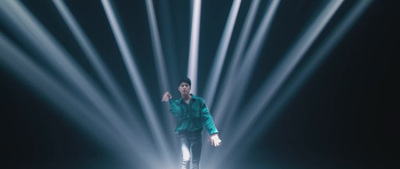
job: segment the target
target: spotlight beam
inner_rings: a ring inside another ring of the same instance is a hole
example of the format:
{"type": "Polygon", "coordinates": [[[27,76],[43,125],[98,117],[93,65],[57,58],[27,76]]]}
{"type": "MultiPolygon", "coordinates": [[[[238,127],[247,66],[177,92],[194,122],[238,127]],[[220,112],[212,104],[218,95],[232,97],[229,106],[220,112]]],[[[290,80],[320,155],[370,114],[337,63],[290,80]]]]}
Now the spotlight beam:
{"type": "MultiPolygon", "coordinates": [[[[231,82],[232,82],[237,72],[237,68],[239,67],[239,61],[241,60],[241,56],[243,56],[244,49],[247,42],[250,36],[250,30],[252,29],[256,13],[258,9],[260,2],[260,0],[253,0],[247,14],[244,24],[244,27],[243,27],[239,36],[238,41],[234,50],[232,58],[230,62],[227,70],[227,74],[222,82],[222,86],[228,86],[230,81],[231,82]]],[[[208,101],[208,104],[212,104],[214,103],[214,99],[210,99],[210,101],[208,101]]],[[[223,90],[223,95],[227,95],[228,90],[223,90]]],[[[215,92],[211,94],[210,95],[216,94],[215,93],[215,92]]],[[[208,106],[211,107],[212,105],[208,106]]]]}
{"type": "MultiPolygon", "coordinates": [[[[3,68],[7,69],[9,73],[14,75],[17,80],[31,88],[31,91],[39,95],[52,105],[53,108],[57,108],[60,111],[54,111],[73,121],[78,125],[95,140],[99,142],[116,155],[123,153],[130,153],[128,154],[143,152],[144,150],[142,146],[136,146],[141,144],[138,140],[126,139],[120,139],[124,137],[120,135],[105,124],[107,123],[107,119],[102,119],[94,116],[97,112],[96,108],[88,104],[87,100],[77,95],[74,90],[69,90],[64,83],[58,81],[47,72],[49,72],[40,67],[31,60],[29,56],[22,52],[22,50],[17,47],[0,32],[0,64],[3,68]]],[[[144,162],[149,165],[153,164],[148,155],[145,154],[137,157],[144,162]]],[[[124,157],[126,162],[131,163],[124,157]]]]}
{"type": "MultiPolygon", "coordinates": [[[[279,112],[283,107],[296,93],[305,83],[310,77],[321,65],[328,55],[340,41],[344,36],[347,32],[360,17],[373,1],[374,0],[359,0],[350,10],[344,17],[344,18],[333,30],[326,39],[321,44],[316,51],[312,53],[310,61],[306,63],[300,71],[297,76],[290,80],[295,83],[290,83],[290,85],[283,90],[283,94],[278,97],[276,104],[270,106],[270,111],[262,119],[263,123],[259,124],[254,129],[251,134],[253,138],[258,135],[271,125],[279,112]]],[[[245,149],[245,147],[242,148],[245,149]]]]}
{"type": "MultiPolygon", "coordinates": [[[[239,143],[244,141],[249,142],[254,138],[249,137],[245,135],[250,133],[249,131],[254,129],[252,124],[256,121],[256,119],[260,114],[267,101],[269,101],[270,97],[268,92],[274,92],[278,89],[272,88],[275,91],[270,91],[271,88],[269,87],[270,83],[276,83],[280,84],[277,77],[281,78],[285,78],[287,76],[281,72],[283,71],[274,71],[271,78],[265,82],[260,90],[259,94],[250,101],[250,105],[244,108],[244,112],[248,112],[250,118],[243,119],[239,119],[239,123],[244,125],[228,131],[231,132],[235,132],[235,134],[230,141],[227,146],[244,145],[239,143]],[[250,106],[255,106],[253,108],[250,106]]],[[[282,70],[282,65],[289,66],[287,69],[293,69],[290,67],[296,65],[292,65],[284,62],[292,61],[287,58],[296,59],[292,57],[298,57],[302,56],[305,52],[304,50],[308,49],[311,44],[315,39],[317,35],[321,32],[323,28],[338,8],[343,1],[331,1],[325,8],[322,12],[307,29],[307,30],[299,39],[292,49],[288,53],[283,60],[283,61],[275,70],[282,70]],[[297,53],[292,51],[297,51],[297,53]]],[[[234,150],[228,150],[225,155],[226,156],[234,150]]],[[[275,84],[273,86],[280,86],[275,84]]],[[[288,72],[287,70],[282,72],[288,72]]],[[[248,143],[247,146],[251,146],[248,143]]]]}
{"type": "MultiPolygon", "coordinates": [[[[244,57],[244,63],[240,64],[237,62],[232,64],[237,64],[240,66],[240,70],[232,66],[231,73],[232,77],[227,77],[233,81],[227,82],[222,94],[214,112],[214,119],[218,125],[223,126],[218,128],[225,132],[220,134],[223,140],[225,134],[229,134],[229,130],[227,128],[227,123],[233,118],[234,110],[238,107],[237,105],[244,92],[244,87],[246,83],[246,79],[248,79],[254,67],[255,62],[263,45],[269,31],[270,26],[279,4],[281,0],[271,0],[267,7],[260,24],[257,29],[253,38],[250,43],[249,48],[243,57],[244,57]],[[241,88],[233,84],[240,84],[245,83],[241,88]]],[[[241,48],[236,51],[236,55],[234,56],[238,61],[240,55],[243,50],[249,34],[251,29],[251,23],[254,21],[255,11],[249,11],[248,17],[246,19],[246,24],[241,33],[241,36],[237,45],[241,48]]],[[[215,161],[217,156],[222,157],[227,154],[219,155],[215,152],[210,156],[211,164],[216,164],[221,160],[215,161]]],[[[254,1],[250,8],[251,9],[257,9],[259,5],[259,1],[254,1]]],[[[221,151],[228,151],[227,148],[231,139],[230,137],[229,141],[224,144],[221,151]]]]}
{"type": "Polygon", "coordinates": [[[169,2],[165,0],[161,1],[159,1],[159,8],[158,8],[160,12],[160,25],[164,25],[164,29],[161,29],[160,32],[165,38],[163,39],[165,48],[163,48],[167,59],[167,64],[168,72],[171,78],[169,80],[171,86],[172,84],[172,87],[176,86],[175,84],[178,80],[178,70],[176,65],[177,61],[176,56],[177,56],[176,47],[174,39],[175,39],[174,32],[172,29],[172,24],[170,6],[169,2]]]}
{"type": "Polygon", "coordinates": [[[344,18],[333,30],[325,40],[321,44],[316,51],[312,53],[310,61],[305,64],[303,69],[300,69],[300,73],[292,79],[290,80],[291,84],[284,89],[282,94],[279,95],[278,99],[275,104],[270,106],[268,110],[268,114],[264,115],[260,121],[263,123],[258,123],[252,128],[252,132],[247,133],[246,138],[248,142],[234,150],[236,154],[242,154],[251,145],[256,141],[257,136],[271,129],[270,127],[278,115],[280,111],[295,94],[305,83],[310,77],[318,68],[332,50],[340,41],[346,33],[353,25],[370,5],[374,0],[359,0],[350,10],[343,18],[344,18]]]}
{"type": "Polygon", "coordinates": [[[282,85],[309,48],[333,16],[344,0],[335,0],[328,3],[323,10],[318,16],[300,37],[293,46],[289,52],[285,55],[283,59],[274,71],[272,72],[270,77],[263,82],[262,86],[257,94],[250,100],[248,105],[244,108],[244,112],[249,112],[247,118],[241,122],[242,126],[235,131],[239,133],[232,140],[232,144],[238,144],[240,139],[244,136],[244,132],[251,130],[253,124],[261,114],[263,109],[268,105],[276,92],[282,85]]]}
{"type": "Polygon", "coordinates": [[[155,54],[155,59],[157,67],[158,77],[160,83],[159,85],[161,88],[161,93],[166,91],[170,89],[168,79],[166,66],[165,65],[163,51],[160,39],[160,37],[155,14],[152,0],[146,0],[146,7],[148,16],[151,35],[152,38],[153,50],[155,54]]]}
{"type": "MultiPolygon", "coordinates": [[[[272,74],[272,77],[268,78],[263,84],[260,90],[257,95],[250,100],[249,103],[243,110],[247,114],[246,118],[238,117],[237,124],[241,124],[240,127],[224,128],[226,133],[231,133],[230,141],[224,145],[230,147],[234,147],[239,145],[244,147],[244,144],[239,144],[244,141],[249,142],[252,138],[248,137],[247,134],[252,133],[248,131],[255,129],[253,127],[256,120],[261,114],[264,107],[269,101],[277,89],[281,86],[285,79],[289,74],[299,60],[305,53],[330,19],[339,7],[343,1],[330,1],[322,11],[318,16],[300,37],[275,70],[272,74]],[[231,134],[234,132],[236,134],[231,134]]],[[[230,149],[225,151],[223,156],[226,158],[234,151],[230,149]]],[[[230,120],[227,120],[226,126],[235,126],[230,124],[230,120]]]]}
{"type": "Polygon", "coordinates": [[[272,0],[268,7],[258,28],[254,36],[245,55],[243,63],[241,64],[235,79],[233,83],[227,83],[231,85],[229,85],[225,88],[226,92],[224,92],[221,98],[221,103],[216,107],[216,111],[215,118],[218,124],[223,125],[222,129],[226,129],[226,123],[231,120],[233,115],[232,111],[236,110],[247,86],[249,81],[250,76],[255,67],[256,62],[259,56],[261,50],[269,31],[270,26],[279,4],[281,0],[272,0]],[[229,97],[231,99],[225,99],[229,97]]]}
{"type": "Polygon", "coordinates": [[[193,0],[193,11],[192,16],[191,35],[190,44],[189,55],[188,72],[188,76],[191,80],[192,84],[191,91],[191,93],[197,94],[197,90],[198,60],[198,53],[200,26],[201,6],[201,0],[193,0]]]}
{"type": "MultiPolygon", "coordinates": [[[[149,23],[150,30],[152,41],[154,56],[155,59],[157,72],[158,80],[160,88],[160,96],[165,92],[169,90],[170,90],[166,66],[165,65],[163,50],[161,43],[156,17],[154,9],[153,1],[151,0],[146,0],[146,6],[149,23]]],[[[164,120],[169,128],[169,131],[173,131],[173,117],[169,115],[169,112],[167,108],[163,108],[162,110],[165,120],[164,120]]],[[[167,137],[169,138],[171,143],[173,142],[173,138],[171,137],[167,137]]]]}
{"type": "MultiPolygon", "coordinates": [[[[105,85],[106,89],[110,92],[116,102],[122,109],[124,113],[124,117],[128,118],[131,122],[127,124],[133,124],[133,128],[139,128],[139,123],[135,118],[131,117],[134,112],[130,105],[125,101],[129,100],[123,94],[118,86],[119,86],[102,60],[101,60],[99,55],[92,45],[90,41],[68,8],[62,0],[53,0],[53,2],[56,7],[69,28],[80,46],[90,62],[96,71],[97,75],[102,81],[105,85]]],[[[141,129],[137,131],[142,131],[141,129]]]]}
{"type": "Polygon", "coordinates": [[[215,94],[222,69],[224,61],[225,61],[226,54],[232,34],[236,20],[238,12],[240,8],[241,0],[235,0],[232,5],[231,8],[221,39],[219,45],[215,58],[213,63],[214,63],[210,72],[205,89],[206,89],[205,98],[206,99],[208,103],[208,107],[211,108],[212,106],[214,95],[215,94]]]}
{"type": "MultiPolygon", "coordinates": [[[[228,67],[227,74],[222,82],[222,84],[223,88],[221,89],[223,93],[222,95],[228,95],[227,90],[222,90],[229,85],[229,82],[233,81],[233,79],[236,74],[236,69],[239,65],[239,60],[243,53],[245,45],[247,42],[249,38],[250,30],[252,29],[254,21],[260,2],[260,0],[254,0],[251,4],[248,11],[243,25],[244,25],[241,31],[239,36],[238,41],[234,49],[233,55],[228,67]]],[[[215,159],[214,154],[213,154],[203,157],[208,159],[205,160],[207,161],[211,161],[215,159]]],[[[213,104],[214,102],[209,100],[206,96],[207,102],[209,104],[213,104]]],[[[207,154],[209,153],[209,149],[205,149],[204,153],[207,154]]],[[[219,121],[214,117],[214,120],[216,120],[216,124],[219,125],[219,121]]],[[[210,110],[212,105],[210,105],[209,108],[210,110]]],[[[215,111],[213,111],[215,116],[215,111]]],[[[206,90],[209,88],[205,88],[206,90]]],[[[206,168],[210,168],[208,167],[206,166],[206,168]]],[[[222,96],[221,99],[223,98],[222,96]]]]}
{"type": "MultiPolygon", "coordinates": [[[[168,88],[168,90],[171,90],[170,93],[173,94],[173,90],[177,86],[175,83],[178,82],[178,75],[177,56],[177,52],[175,41],[175,37],[174,32],[172,28],[171,11],[170,7],[171,8],[169,1],[168,3],[168,0],[164,0],[162,1],[158,1],[159,3],[158,8],[157,8],[160,13],[159,18],[160,18],[159,23],[159,25],[164,25],[160,27],[164,27],[164,29],[160,29],[161,45],[162,43],[164,47],[163,49],[165,58],[169,58],[164,61],[168,62],[166,63],[169,77],[169,86],[171,87],[172,85],[172,88],[168,88]]],[[[172,132],[174,132],[174,129],[175,125],[173,124],[174,120],[173,116],[170,115],[168,106],[170,105],[164,104],[163,104],[163,110],[167,110],[169,112],[165,115],[167,115],[169,120],[170,120],[169,124],[172,132]]],[[[177,147],[172,149],[174,150],[178,150],[178,148],[176,144],[174,145],[177,147]]],[[[173,138],[175,138],[174,142],[178,141],[176,137],[173,138]]]]}
{"type": "Polygon", "coordinates": [[[168,148],[167,144],[163,141],[165,137],[155,112],[156,112],[151,104],[152,102],[148,95],[144,84],[138,70],[135,62],[133,58],[133,55],[128,46],[125,39],[118,22],[116,18],[113,10],[108,0],[101,0],[102,4],[108,19],[114,35],[116,41],[120,50],[126,67],[130,76],[130,78],[139,99],[140,104],[143,108],[145,117],[149,125],[152,134],[154,138],[155,142],[160,149],[162,156],[166,157],[168,163],[172,163],[173,161],[169,155],[170,150],[168,148]]]}
{"type": "MultiPolygon", "coordinates": [[[[80,96],[88,100],[89,103],[96,107],[98,113],[105,118],[106,118],[108,123],[119,133],[129,133],[128,128],[117,115],[116,111],[114,109],[105,98],[93,81],[78,64],[71,59],[71,57],[60,45],[46,30],[29,12],[24,6],[17,1],[0,1],[0,8],[3,14],[0,18],[7,22],[7,26],[17,35],[18,39],[39,54],[46,63],[54,70],[50,72],[54,72],[66,80],[66,81],[76,92],[80,96]]],[[[100,116],[94,114],[94,118],[100,116]]]]}
{"type": "Polygon", "coordinates": [[[92,106],[84,105],[87,101],[79,97],[73,96],[74,92],[70,92],[66,86],[58,82],[30,59],[30,57],[24,53],[9,40],[0,32],[0,47],[1,51],[0,56],[2,66],[10,71],[9,72],[14,74],[17,79],[32,87],[34,90],[30,91],[36,92],[41,95],[42,95],[59,107],[64,111],[72,118],[81,122],[80,125],[86,125],[85,129],[94,129],[97,127],[101,127],[105,129],[105,133],[116,133],[114,132],[110,132],[110,128],[104,127],[105,119],[99,118],[92,118],[95,117],[91,114],[94,110],[89,110],[92,106]],[[65,106],[69,104],[74,106],[65,106]],[[87,119],[86,123],[82,123],[87,119]],[[78,113],[72,113],[74,112],[80,112],[78,113]]]}

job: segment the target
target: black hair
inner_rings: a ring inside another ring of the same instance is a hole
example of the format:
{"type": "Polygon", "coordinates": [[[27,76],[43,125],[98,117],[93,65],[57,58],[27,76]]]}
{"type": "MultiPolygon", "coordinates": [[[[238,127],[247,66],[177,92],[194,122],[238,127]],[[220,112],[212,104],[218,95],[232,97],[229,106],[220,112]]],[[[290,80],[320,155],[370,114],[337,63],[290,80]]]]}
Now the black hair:
{"type": "Polygon", "coordinates": [[[182,82],[188,83],[190,87],[191,85],[191,80],[189,78],[185,78],[181,80],[180,79],[179,86],[180,86],[182,82]]]}

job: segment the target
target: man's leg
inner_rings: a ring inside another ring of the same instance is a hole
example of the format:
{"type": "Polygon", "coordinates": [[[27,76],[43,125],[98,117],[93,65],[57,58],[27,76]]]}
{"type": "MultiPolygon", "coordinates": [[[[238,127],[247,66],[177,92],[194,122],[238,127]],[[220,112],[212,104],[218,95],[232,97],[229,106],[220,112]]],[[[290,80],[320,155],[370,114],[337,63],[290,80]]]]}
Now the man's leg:
{"type": "Polygon", "coordinates": [[[202,138],[201,134],[191,139],[191,141],[192,159],[193,169],[199,169],[200,162],[200,158],[201,154],[202,144],[201,140],[202,138]]]}
{"type": "Polygon", "coordinates": [[[182,155],[183,159],[182,165],[182,169],[190,169],[190,148],[189,150],[190,144],[189,139],[187,137],[183,135],[179,135],[180,140],[181,144],[182,155]]]}

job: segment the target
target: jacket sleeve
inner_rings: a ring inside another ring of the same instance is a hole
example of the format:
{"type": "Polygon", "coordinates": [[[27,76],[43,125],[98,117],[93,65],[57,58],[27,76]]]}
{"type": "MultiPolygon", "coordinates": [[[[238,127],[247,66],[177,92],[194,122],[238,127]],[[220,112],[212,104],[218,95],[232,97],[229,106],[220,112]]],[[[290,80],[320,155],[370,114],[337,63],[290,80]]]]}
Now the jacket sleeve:
{"type": "Polygon", "coordinates": [[[180,116],[180,115],[182,111],[181,107],[175,103],[177,102],[171,99],[169,100],[170,106],[170,112],[176,117],[180,116]]]}
{"type": "Polygon", "coordinates": [[[201,106],[201,116],[203,124],[209,135],[215,134],[219,132],[218,131],[215,126],[213,120],[213,119],[204,101],[201,106]]]}

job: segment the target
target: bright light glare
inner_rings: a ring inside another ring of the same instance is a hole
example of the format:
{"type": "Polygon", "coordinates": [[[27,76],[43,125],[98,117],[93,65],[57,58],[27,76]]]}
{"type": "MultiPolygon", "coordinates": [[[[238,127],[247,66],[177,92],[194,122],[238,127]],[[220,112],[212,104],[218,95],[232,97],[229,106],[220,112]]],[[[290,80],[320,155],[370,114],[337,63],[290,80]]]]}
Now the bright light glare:
{"type": "MultiPolygon", "coordinates": [[[[156,17],[152,0],[146,0],[146,6],[149,22],[150,30],[152,41],[153,48],[156,65],[157,75],[160,88],[160,96],[165,92],[170,90],[166,66],[165,65],[163,50],[160,39],[159,31],[158,29],[156,17]]],[[[168,112],[168,108],[165,108],[162,110],[164,115],[166,115],[164,122],[165,121],[169,129],[167,130],[172,131],[174,131],[173,118],[168,112]]],[[[168,137],[170,142],[176,141],[171,138],[173,137],[168,137]]],[[[177,146],[173,146],[176,148],[177,150],[177,146]]]]}
{"type": "Polygon", "coordinates": [[[216,108],[215,120],[217,121],[217,124],[222,124],[224,129],[226,128],[227,122],[231,121],[234,113],[229,113],[236,110],[247,86],[250,80],[251,74],[253,71],[263,45],[266,38],[268,34],[270,26],[277,9],[280,2],[279,0],[273,0],[267,9],[263,17],[262,21],[257,30],[252,41],[251,41],[248,49],[245,55],[243,62],[240,66],[234,82],[229,85],[224,89],[230,92],[226,92],[225,91],[226,95],[222,95],[220,103],[216,108]],[[224,98],[231,98],[229,99],[222,99],[224,98]]]}
{"type": "MultiPolygon", "coordinates": [[[[51,104],[59,111],[55,111],[70,119],[99,142],[105,145],[116,156],[120,157],[130,165],[135,165],[130,158],[134,155],[150,168],[176,168],[172,146],[167,141],[173,141],[172,137],[166,137],[156,112],[135,62],[133,52],[129,46],[116,17],[116,12],[108,0],[101,1],[136,94],[150,129],[150,133],[145,133],[145,128],[133,117],[126,119],[118,114],[120,108],[129,115],[135,115],[132,108],[99,55],[82,29],[62,0],[53,0],[56,7],[111,96],[110,100],[85,71],[25,7],[18,1],[0,1],[0,18],[6,27],[29,52],[33,51],[32,57],[28,55],[0,32],[0,65],[51,104]],[[48,70],[36,63],[38,60],[49,66],[48,70]],[[151,146],[142,146],[153,142],[157,145],[151,146]]],[[[205,95],[209,107],[215,104],[214,120],[222,135],[223,145],[217,149],[203,148],[202,165],[207,168],[229,168],[237,163],[231,160],[241,158],[244,151],[252,145],[266,128],[274,122],[279,112],[312,75],[345,34],[372,2],[372,0],[359,0],[344,18],[311,54],[310,59],[299,70],[284,90],[280,90],[283,85],[288,82],[288,78],[329,22],[344,1],[340,0],[327,1],[295,40],[271,74],[261,85],[242,110],[245,114],[237,112],[248,85],[253,71],[270,29],[271,23],[278,8],[280,0],[271,0],[263,14],[254,35],[246,48],[261,0],[252,1],[226,74],[221,87],[221,96],[215,96],[241,2],[241,0],[235,0],[232,4],[206,86],[205,95]],[[274,105],[270,105],[272,99],[277,99],[274,105]],[[278,90],[283,92],[277,97],[278,90]]],[[[154,8],[153,0],[145,0],[156,66],[160,92],[170,89],[168,76],[154,8]]],[[[188,69],[188,77],[192,79],[192,93],[197,94],[198,56],[201,9],[201,0],[193,0],[193,4],[188,69]]],[[[183,152],[183,158],[188,158],[190,151],[183,152]]]]}
{"type": "MultiPolygon", "coordinates": [[[[12,74],[19,80],[32,89],[31,91],[36,93],[54,106],[59,111],[53,111],[56,113],[62,113],[62,116],[72,120],[76,125],[80,126],[83,131],[94,138],[95,140],[109,148],[110,151],[116,155],[124,154],[128,155],[134,152],[142,152],[146,150],[142,147],[137,145],[141,144],[140,140],[125,137],[126,133],[121,134],[117,129],[111,128],[108,124],[108,119],[99,117],[97,108],[88,103],[86,99],[77,94],[76,91],[66,87],[65,83],[60,82],[50,75],[49,71],[45,70],[36,64],[30,59],[31,57],[20,51],[23,51],[17,47],[0,32],[0,65],[12,74]]],[[[151,164],[150,158],[152,157],[147,154],[136,157],[145,162],[151,164]]],[[[131,161],[123,159],[128,163],[131,161]]]]}
{"type": "MultiPolygon", "coordinates": [[[[232,85],[228,82],[233,82],[233,80],[238,70],[236,69],[240,66],[239,61],[240,61],[244,51],[245,45],[247,42],[249,38],[250,30],[252,29],[254,21],[260,2],[260,0],[253,0],[247,14],[246,18],[237,43],[234,49],[233,55],[231,60],[229,64],[227,74],[222,82],[222,86],[227,86],[232,85]]],[[[214,102],[214,97],[215,93],[210,93],[209,96],[206,93],[206,98],[208,103],[212,105],[208,106],[211,107],[214,102]],[[208,97],[213,98],[211,99],[207,99],[208,97]]],[[[223,96],[227,96],[228,92],[228,90],[223,90],[223,96]]]]}
{"type": "Polygon", "coordinates": [[[108,121],[107,122],[119,132],[127,132],[128,128],[121,118],[117,116],[117,112],[98,88],[90,77],[86,73],[71,57],[65,50],[29,12],[26,8],[17,1],[1,1],[1,8],[3,12],[2,16],[8,23],[7,25],[11,28],[21,41],[29,47],[33,49],[40,54],[41,59],[51,67],[53,72],[66,80],[81,96],[89,101],[89,103],[95,106],[100,116],[104,116],[108,121]]]}
{"type": "Polygon", "coordinates": [[[138,70],[131,51],[126,42],[125,37],[122,32],[115,15],[113,9],[108,0],[102,0],[102,4],[106,13],[108,19],[114,35],[119,48],[121,52],[122,56],[130,77],[132,83],[139,99],[139,102],[143,109],[145,113],[144,114],[147,121],[151,130],[151,133],[157,146],[158,146],[163,157],[165,157],[167,164],[171,164],[173,160],[171,159],[170,154],[171,154],[165,139],[166,138],[163,132],[157,116],[153,106],[152,107],[152,102],[148,95],[146,91],[147,91],[138,70]]]}
{"type": "MultiPolygon", "coordinates": [[[[220,98],[220,103],[216,107],[214,115],[214,119],[217,125],[221,126],[220,129],[224,130],[224,133],[229,134],[230,130],[226,129],[230,121],[231,122],[233,117],[235,113],[233,113],[237,108],[244,92],[245,87],[246,87],[251,74],[253,70],[260,51],[269,31],[270,26],[277,9],[280,2],[279,0],[272,0],[264,14],[261,23],[257,29],[253,39],[250,43],[249,48],[245,54],[243,63],[240,66],[239,72],[235,74],[236,78],[231,80],[235,82],[229,82],[227,86],[224,87],[225,91],[220,98]]],[[[216,160],[218,156],[217,153],[213,153],[210,158],[211,163],[217,166],[220,164],[220,160],[216,160]]],[[[231,137],[228,142],[225,142],[223,147],[230,147],[231,137]]],[[[230,155],[223,153],[223,158],[230,155]]],[[[224,149],[223,151],[228,151],[228,149],[224,149]]]]}
{"type": "Polygon", "coordinates": [[[165,65],[163,51],[160,39],[157,23],[152,0],[146,0],[146,4],[147,12],[149,20],[150,30],[151,36],[152,38],[153,50],[155,54],[154,56],[156,61],[156,68],[158,73],[158,77],[161,89],[160,88],[161,92],[164,92],[170,89],[168,79],[166,66],[165,65]]]}
{"type": "MultiPolygon", "coordinates": [[[[109,91],[116,101],[115,103],[119,105],[122,109],[124,113],[125,118],[129,119],[129,125],[133,125],[133,128],[140,128],[139,123],[132,115],[134,112],[131,106],[127,103],[127,99],[121,91],[115,80],[106,66],[100,58],[99,54],[94,48],[88,38],[71,13],[68,8],[62,0],[53,0],[53,2],[70,29],[75,38],[81,47],[82,47],[83,51],[94,68],[97,74],[105,85],[106,89],[109,91]]],[[[137,131],[143,131],[142,129],[137,131]]]]}
{"type": "Polygon", "coordinates": [[[280,109],[285,105],[304,84],[317,69],[332,50],[343,37],[346,33],[353,25],[362,14],[369,6],[374,0],[359,0],[350,11],[339,24],[335,27],[333,32],[325,39],[314,53],[310,56],[312,59],[304,65],[296,77],[292,80],[294,83],[290,84],[280,95],[276,104],[272,105],[268,112],[268,114],[262,118],[263,123],[257,126],[255,131],[254,129],[251,135],[259,135],[259,133],[263,131],[265,132],[265,128],[272,123],[272,120],[275,119],[278,114],[280,109]]]}
{"type": "Polygon", "coordinates": [[[256,96],[252,97],[247,106],[242,110],[246,112],[247,118],[242,120],[241,127],[236,130],[237,134],[232,141],[233,144],[238,143],[240,139],[244,136],[245,132],[250,130],[253,124],[261,114],[263,109],[270,103],[270,101],[276,92],[282,85],[285,80],[289,75],[299,61],[310,47],[317,37],[322,31],[325,26],[335,13],[341,4],[342,4],[343,0],[337,1],[330,1],[330,2],[306,30],[306,32],[299,38],[295,44],[273,72],[269,78],[265,80],[261,86],[261,88],[257,93],[256,91],[256,96]]]}
{"type": "Polygon", "coordinates": [[[214,60],[214,63],[210,72],[210,73],[205,89],[206,89],[205,100],[206,98],[208,105],[207,105],[210,109],[212,106],[213,100],[215,92],[216,92],[217,86],[225,59],[227,51],[232,34],[233,30],[236,20],[239,9],[240,8],[241,0],[235,0],[232,5],[227,22],[225,26],[221,40],[214,60]]]}
{"type": "Polygon", "coordinates": [[[201,0],[193,0],[193,10],[192,19],[191,36],[189,53],[188,72],[188,76],[191,80],[192,85],[191,88],[191,93],[196,94],[197,90],[197,85],[198,65],[198,48],[199,40],[200,24],[201,4],[201,0]]]}

